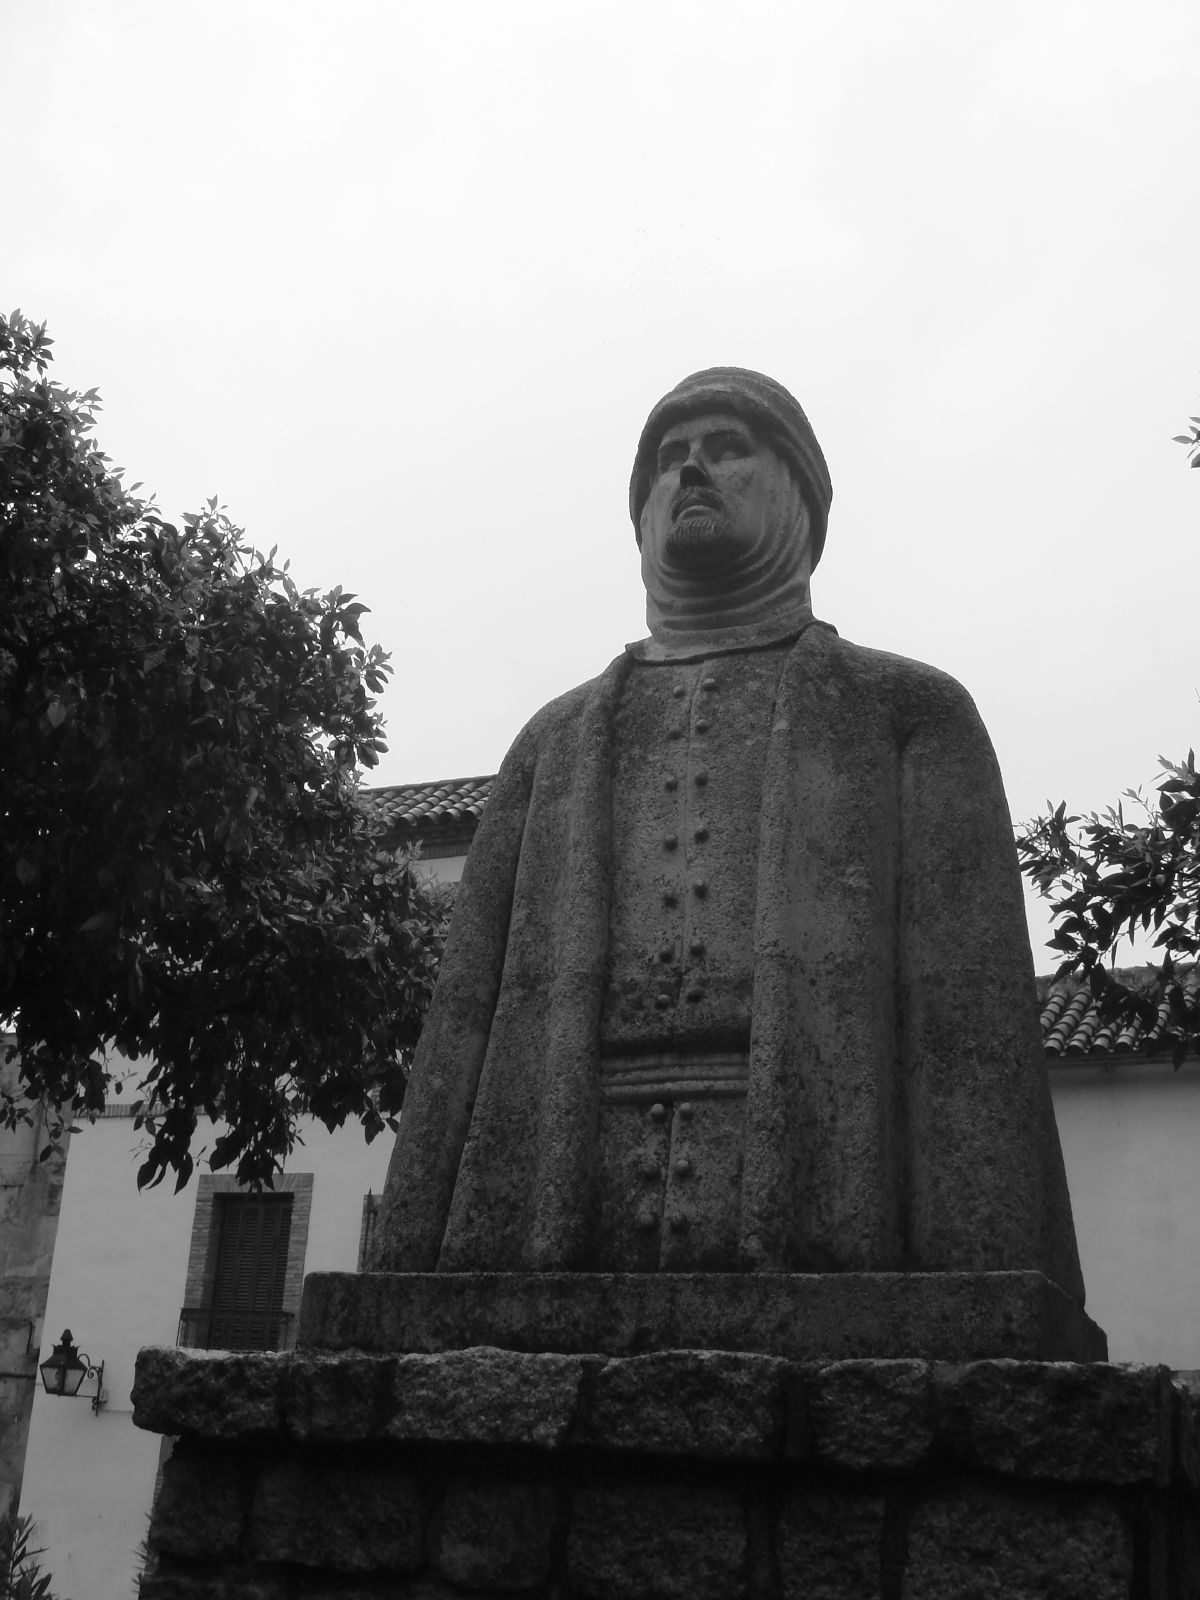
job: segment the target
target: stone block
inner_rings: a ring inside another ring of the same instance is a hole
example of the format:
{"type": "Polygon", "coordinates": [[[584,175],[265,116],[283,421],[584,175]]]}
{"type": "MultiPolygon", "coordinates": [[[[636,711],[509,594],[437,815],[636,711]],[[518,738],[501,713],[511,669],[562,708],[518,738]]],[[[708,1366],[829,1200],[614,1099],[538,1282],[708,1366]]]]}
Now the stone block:
{"type": "Polygon", "coordinates": [[[28,1418],[35,1388],[39,1381],[35,1370],[30,1370],[27,1376],[19,1376],[12,1374],[0,1376],[0,1417],[10,1419],[19,1417],[28,1418]]]}
{"type": "Polygon", "coordinates": [[[250,1517],[249,1547],[256,1560],[325,1568],[348,1574],[415,1571],[423,1561],[426,1502],[414,1475],[378,1464],[361,1464],[307,1456],[287,1459],[263,1471],[256,1487],[250,1517]]]}
{"type": "Polygon", "coordinates": [[[585,1600],[737,1600],[746,1594],[746,1524],[739,1498],[724,1490],[695,1485],[631,1482],[620,1485],[594,1485],[578,1488],[573,1498],[567,1544],[568,1581],[573,1593],[585,1600]]]}
{"type": "Polygon", "coordinates": [[[1188,1488],[1200,1488],[1200,1385],[1195,1374],[1188,1374],[1186,1381],[1181,1381],[1181,1375],[1175,1374],[1175,1469],[1188,1488]]]}
{"type": "Polygon", "coordinates": [[[451,1484],[443,1503],[441,1543],[438,1568],[452,1583],[488,1590],[521,1590],[541,1584],[549,1577],[557,1496],[549,1484],[488,1480],[459,1480],[451,1484]]]}
{"type": "Polygon", "coordinates": [[[853,1361],[836,1363],[805,1374],[807,1423],[804,1453],[813,1455],[821,1464],[857,1471],[906,1470],[928,1460],[933,1446],[933,1393],[930,1365],[922,1361],[853,1361]]]}
{"type": "Polygon", "coordinates": [[[427,1353],[480,1346],[574,1354],[636,1355],[671,1349],[705,1349],[762,1353],[802,1362],[866,1358],[1106,1360],[1105,1335],[1071,1298],[1037,1271],[981,1273],[477,1273],[310,1273],[305,1282],[299,1333],[300,1349],[427,1353]]]}
{"type": "Polygon", "coordinates": [[[398,1358],[395,1370],[395,1410],[386,1436],[406,1442],[449,1442],[532,1445],[547,1449],[561,1446],[577,1414],[584,1367],[581,1359],[554,1355],[527,1355],[496,1349],[477,1349],[430,1356],[409,1355],[398,1358]]]}
{"type": "Polygon", "coordinates": [[[304,1591],[303,1600],[487,1600],[495,1594],[495,1590],[483,1591],[472,1588],[468,1589],[428,1575],[398,1579],[392,1582],[382,1592],[377,1588],[362,1591],[361,1595],[352,1591],[345,1591],[340,1587],[334,1590],[304,1591]]]}
{"type": "Polygon", "coordinates": [[[576,1436],[579,1443],[610,1449],[707,1458],[762,1459],[780,1450],[785,1415],[784,1396],[786,1364],[775,1358],[746,1354],[682,1351],[609,1361],[596,1374],[586,1414],[576,1436]]]}
{"type": "Polygon", "coordinates": [[[1176,1594],[1189,1597],[1200,1595],[1200,1517],[1196,1514],[1194,1501],[1185,1501],[1180,1505],[1177,1529],[1178,1577],[1176,1594]]]}
{"type": "Polygon", "coordinates": [[[1101,1501],[1079,1499],[1066,1494],[1055,1499],[949,1496],[931,1500],[917,1508],[910,1523],[903,1600],[1129,1600],[1133,1571],[1132,1533],[1117,1508],[1101,1501]]]}
{"type": "Polygon", "coordinates": [[[881,1556],[885,1508],[882,1498],[793,1493],[782,1504],[777,1525],[776,1544],[781,1600],[879,1600],[881,1593],[881,1556]]]}
{"type": "Polygon", "coordinates": [[[1067,1363],[1028,1363],[999,1361],[935,1368],[938,1439],[962,1463],[1023,1478],[1116,1484],[1165,1483],[1170,1470],[1175,1402],[1167,1369],[1067,1363]]]}
{"type": "Polygon", "coordinates": [[[292,1437],[302,1441],[340,1442],[363,1441],[383,1434],[395,1413],[395,1358],[346,1353],[330,1356],[310,1355],[289,1360],[281,1379],[281,1407],[284,1427],[292,1437]]]}
{"type": "Polygon", "coordinates": [[[249,1497],[245,1477],[230,1451],[196,1452],[185,1447],[176,1449],[164,1465],[161,1485],[154,1507],[150,1536],[159,1554],[183,1560],[219,1560],[237,1555],[242,1543],[249,1497]]]}
{"type": "Polygon", "coordinates": [[[150,1346],[138,1352],[132,1396],[134,1424],[149,1431],[173,1435],[191,1433],[204,1438],[230,1439],[273,1432],[280,1425],[282,1384],[288,1357],[275,1353],[235,1353],[150,1346]]]}
{"type": "Polygon", "coordinates": [[[39,1352],[36,1347],[30,1350],[31,1315],[10,1317],[0,1316],[0,1371],[11,1374],[15,1371],[27,1371],[32,1377],[38,1363],[39,1352]]]}
{"type": "MultiPolygon", "coordinates": [[[[142,1579],[138,1591],[138,1600],[290,1600],[291,1588],[282,1580],[215,1572],[200,1577],[167,1572],[160,1572],[142,1579]]],[[[337,1600],[353,1600],[350,1596],[339,1596],[337,1600]]]]}

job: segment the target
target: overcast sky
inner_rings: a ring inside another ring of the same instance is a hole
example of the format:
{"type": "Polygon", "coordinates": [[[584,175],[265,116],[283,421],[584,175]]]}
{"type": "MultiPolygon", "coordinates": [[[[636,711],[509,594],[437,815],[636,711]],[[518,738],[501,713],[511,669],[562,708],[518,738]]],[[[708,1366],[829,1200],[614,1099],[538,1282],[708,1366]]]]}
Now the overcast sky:
{"type": "Polygon", "coordinates": [[[933,662],[966,683],[990,728],[1018,819],[1051,798],[1097,807],[1197,740],[1200,478],[1171,439],[1200,408],[1200,6],[1192,0],[954,3],[458,0],[453,4],[290,0],[0,0],[7,153],[0,300],[50,324],[60,381],[102,390],[101,444],[175,516],[216,493],[262,549],[277,543],[301,586],[343,585],[371,605],[367,634],[393,653],[384,783],[491,773],[526,717],[646,632],[626,484],[644,414],[683,374],[714,363],[757,366],[789,386],[807,409],[833,471],[834,504],[814,605],[850,639],[933,662]]]}

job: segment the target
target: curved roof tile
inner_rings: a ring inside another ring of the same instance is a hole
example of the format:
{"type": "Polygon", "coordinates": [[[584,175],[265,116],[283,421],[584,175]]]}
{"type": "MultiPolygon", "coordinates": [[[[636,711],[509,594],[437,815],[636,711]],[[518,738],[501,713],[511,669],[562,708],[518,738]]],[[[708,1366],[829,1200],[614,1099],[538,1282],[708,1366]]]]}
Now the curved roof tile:
{"type": "Polygon", "coordinates": [[[368,791],[390,825],[405,830],[427,830],[478,823],[494,780],[494,775],[377,787],[368,791]]]}
{"type": "MultiPolygon", "coordinates": [[[[1124,1025],[1104,1020],[1093,1002],[1086,981],[1077,975],[1038,979],[1044,1049],[1048,1058],[1102,1056],[1170,1045],[1171,1035],[1169,1003],[1162,997],[1156,968],[1148,966],[1120,969],[1114,975],[1128,987],[1144,989],[1157,1003],[1157,1016],[1151,1028],[1139,1021],[1124,1025]]],[[[1194,1002],[1200,994],[1200,969],[1192,968],[1179,976],[1186,996],[1194,1002]]]]}

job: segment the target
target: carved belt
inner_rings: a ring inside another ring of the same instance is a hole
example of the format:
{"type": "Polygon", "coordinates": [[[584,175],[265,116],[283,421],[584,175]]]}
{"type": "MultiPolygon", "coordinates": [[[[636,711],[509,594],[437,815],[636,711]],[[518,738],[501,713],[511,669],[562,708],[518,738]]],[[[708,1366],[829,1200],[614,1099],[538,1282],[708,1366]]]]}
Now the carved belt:
{"type": "Polygon", "coordinates": [[[647,1056],[605,1058],[601,1060],[600,1083],[602,1100],[615,1103],[646,1103],[675,1101],[684,1098],[695,1100],[744,1097],[747,1091],[748,1073],[748,1052],[676,1055],[666,1053],[647,1056]]]}

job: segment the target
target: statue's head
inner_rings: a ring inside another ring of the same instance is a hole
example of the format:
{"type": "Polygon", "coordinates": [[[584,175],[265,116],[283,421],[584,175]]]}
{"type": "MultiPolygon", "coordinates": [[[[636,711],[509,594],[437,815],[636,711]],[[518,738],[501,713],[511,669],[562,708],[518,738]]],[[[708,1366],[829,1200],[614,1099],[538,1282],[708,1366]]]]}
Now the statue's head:
{"type": "Polygon", "coordinates": [[[714,368],[687,377],[654,406],[641,433],[630,484],[630,511],[644,561],[698,577],[734,568],[767,542],[775,546],[781,538],[802,553],[806,570],[816,565],[822,552],[832,491],[825,459],[802,409],[785,387],[760,374],[739,368],[714,368]]]}

